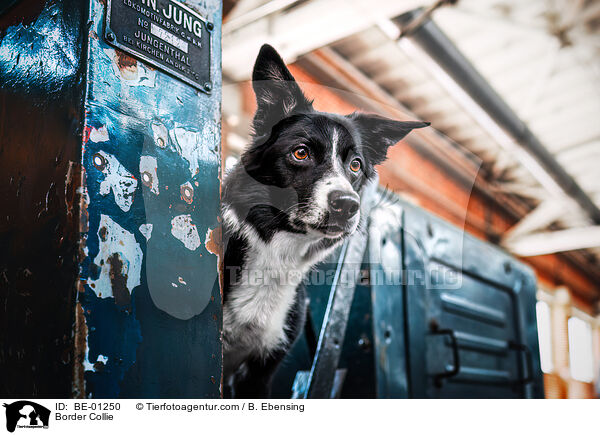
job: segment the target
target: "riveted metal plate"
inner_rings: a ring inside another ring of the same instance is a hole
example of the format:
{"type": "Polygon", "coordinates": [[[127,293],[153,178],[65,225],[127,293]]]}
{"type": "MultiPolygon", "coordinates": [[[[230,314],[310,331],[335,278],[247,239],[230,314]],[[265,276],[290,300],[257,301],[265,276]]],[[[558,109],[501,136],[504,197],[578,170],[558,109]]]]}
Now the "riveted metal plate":
{"type": "Polygon", "coordinates": [[[192,9],[174,0],[108,0],[104,37],[108,43],[205,92],[210,92],[212,88],[210,73],[211,32],[214,25],[192,9]]]}

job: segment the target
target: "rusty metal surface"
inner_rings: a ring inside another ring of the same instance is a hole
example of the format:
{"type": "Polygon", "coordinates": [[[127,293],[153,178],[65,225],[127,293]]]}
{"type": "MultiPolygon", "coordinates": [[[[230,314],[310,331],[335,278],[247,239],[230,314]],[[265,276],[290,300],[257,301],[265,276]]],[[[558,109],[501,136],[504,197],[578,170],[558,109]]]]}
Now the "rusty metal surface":
{"type": "Polygon", "coordinates": [[[166,72],[200,90],[210,93],[212,88],[211,77],[211,35],[214,24],[196,11],[175,0],[154,0],[140,4],[119,0],[106,0],[107,12],[103,38],[113,46],[127,53],[153,67],[166,72]]]}
{"type": "Polygon", "coordinates": [[[218,271],[220,249],[219,208],[220,140],[220,1],[192,1],[185,3],[213,22],[211,67],[212,91],[209,96],[110,47],[102,40],[105,2],[67,0],[62,2],[25,0],[10,10],[19,16],[0,16],[0,197],[4,203],[0,215],[0,381],[0,395],[9,397],[219,397],[221,379],[221,300],[218,271]]]}
{"type": "Polygon", "coordinates": [[[219,67],[220,2],[214,1],[187,3],[216,24],[212,39],[213,48],[213,92],[208,95],[111,47],[102,39],[105,10],[104,2],[92,1],[90,11],[88,82],[83,160],[85,170],[84,195],[88,219],[82,231],[83,258],[81,264],[81,291],[79,295],[87,330],[82,362],[86,397],[216,397],[220,396],[221,360],[220,340],[221,300],[217,270],[217,249],[211,233],[218,227],[220,156],[220,73],[219,67]]]}
{"type": "Polygon", "coordinates": [[[0,397],[45,397],[70,396],[70,389],[73,309],[77,271],[78,207],[76,196],[79,170],[82,97],[84,93],[84,63],[82,59],[85,43],[82,30],[85,26],[83,3],[75,0],[65,0],[62,6],[37,0],[23,0],[0,17],[0,201],[0,380],[0,397]]]}

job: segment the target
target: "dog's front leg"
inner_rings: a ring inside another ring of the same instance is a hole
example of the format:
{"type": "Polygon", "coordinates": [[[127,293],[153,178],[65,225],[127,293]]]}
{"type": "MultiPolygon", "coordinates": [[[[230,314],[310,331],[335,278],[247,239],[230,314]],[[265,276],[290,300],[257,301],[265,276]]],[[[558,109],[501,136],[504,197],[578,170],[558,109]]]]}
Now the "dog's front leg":
{"type": "Polygon", "coordinates": [[[287,352],[280,350],[265,358],[254,358],[250,359],[245,362],[246,369],[244,374],[235,377],[232,388],[233,398],[266,398],[270,397],[271,391],[271,384],[273,376],[276,370],[287,352]]]}

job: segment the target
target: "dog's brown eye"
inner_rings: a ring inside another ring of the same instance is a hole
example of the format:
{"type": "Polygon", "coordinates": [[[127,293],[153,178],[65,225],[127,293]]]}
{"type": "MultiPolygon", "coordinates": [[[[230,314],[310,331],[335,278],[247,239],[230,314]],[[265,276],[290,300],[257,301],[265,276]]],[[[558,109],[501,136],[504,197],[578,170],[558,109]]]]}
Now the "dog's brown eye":
{"type": "Polygon", "coordinates": [[[350,164],[350,169],[354,172],[358,172],[361,168],[361,164],[360,160],[356,159],[354,159],[350,164]]]}
{"type": "Polygon", "coordinates": [[[296,148],[293,152],[293,156],[298,160],[303,160],[307,158],[309,154],[307,148],[303,146],[296,148]]]}

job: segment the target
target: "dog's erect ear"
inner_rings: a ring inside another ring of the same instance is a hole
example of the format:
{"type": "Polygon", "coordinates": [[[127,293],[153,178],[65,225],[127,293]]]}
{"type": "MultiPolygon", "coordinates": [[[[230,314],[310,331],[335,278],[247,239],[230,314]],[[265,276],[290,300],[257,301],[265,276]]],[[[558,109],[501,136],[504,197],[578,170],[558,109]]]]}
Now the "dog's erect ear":
{"type": "Polygon", "coordinates": [[[273,126],[281,120],[295,113],[312,111],[312,102],[307,100],[294,78],[275,49],[269,45],[265,44],[261,48],[254,67],[252,79],[257,101],[257,109],[254,119],[254,130],[256,135],[268,134],[273,126]]]}
{"type": "Polygon", "coordinates": [[[387,149],[402,139],[415,128],[422,128],[430,125],[430,122],[414,121],[398,121],[385,118],[377,115],[369,114],[354,113],[348,117],[357,125],[361,138],[365,156],[374,164],[378,164],[382,162],[386,159],[387,149]]]}

